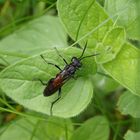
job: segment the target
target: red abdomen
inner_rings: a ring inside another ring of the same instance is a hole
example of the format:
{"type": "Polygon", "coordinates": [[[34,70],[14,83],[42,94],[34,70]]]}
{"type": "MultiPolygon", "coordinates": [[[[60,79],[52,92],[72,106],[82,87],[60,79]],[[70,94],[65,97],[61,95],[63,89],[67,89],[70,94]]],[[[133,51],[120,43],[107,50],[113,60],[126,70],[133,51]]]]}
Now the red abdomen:
{"type": "Polygon", "coordinates": [[[43,94],[45,95],[43,96],[50,96],[56,92],[59,88],[61,88],[64,83],[63,84],[63,80],[60,74],[57,76],[55,77],[57,78],[54,78],[50,79],[47,86],[44,90],[43,94]]]}

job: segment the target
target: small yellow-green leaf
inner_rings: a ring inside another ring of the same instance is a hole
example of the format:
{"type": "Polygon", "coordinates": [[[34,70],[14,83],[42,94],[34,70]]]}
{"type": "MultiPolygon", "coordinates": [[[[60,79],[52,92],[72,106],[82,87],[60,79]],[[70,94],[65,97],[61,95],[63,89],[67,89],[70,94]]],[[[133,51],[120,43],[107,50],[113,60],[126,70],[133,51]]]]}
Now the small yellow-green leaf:
{"type": "Polygon", "coordinates": [[[117,28],[114,28],[107,33],[103,40],[103,42],[98,44],[96,48],[96,52],[101,54],[97,56],[99,57],[96,57],[96,61],[99,63],[105,63],[114,59],[119,51],[120,51],[121,48],[123,43],[124,43],[125,39],[125,33],[124,29],[120,27],[115,27],[117,28]]]}

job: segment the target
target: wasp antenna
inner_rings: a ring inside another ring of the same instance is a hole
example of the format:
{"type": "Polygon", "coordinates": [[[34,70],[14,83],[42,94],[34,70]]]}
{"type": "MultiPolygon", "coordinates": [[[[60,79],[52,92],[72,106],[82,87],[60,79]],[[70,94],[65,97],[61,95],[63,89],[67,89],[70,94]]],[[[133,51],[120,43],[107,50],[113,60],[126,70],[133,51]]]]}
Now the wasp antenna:
{"type": "Polygon", "coordinates": [[[44,61],[44,62],[48,64],[48,63],[42,54],[40,56],[44,61]]]}
{"type": "Polygon", "coordinates": [[[83,57],[79,59],[80,61],[86,58],[95,56],[100,55],[100,53],[96,53],[98,54],[95,54],[83,57]]]}
{"type": "Polygon", "coordinates": [[[87,47],[87,41],[82,52],[81,56],[78,58],[81,59],[82,58],[87,47]]]}

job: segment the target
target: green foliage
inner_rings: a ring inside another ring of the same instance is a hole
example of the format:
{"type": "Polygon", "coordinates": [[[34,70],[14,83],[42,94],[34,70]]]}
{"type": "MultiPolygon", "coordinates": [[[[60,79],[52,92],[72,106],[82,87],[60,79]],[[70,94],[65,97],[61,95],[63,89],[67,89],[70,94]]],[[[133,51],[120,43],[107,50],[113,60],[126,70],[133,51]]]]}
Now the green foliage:
{"type": "Polygon", "coordinates": [[[100,55],[96,58],[98,59],[96,59],[97,63],[105,63],[112,60],[112,59],[116,58],[117,53],[119,52],[125,40],[125,33],[123,28],[117,27],[115,28],[114,28],[108,32],[107,33],[102,42],[103,43],[99,43],[97,46],[96,51],[98,54],[100,51],[100,55]]]}
{"type": "Polygon", "coordinates": [[[137,5],[136,0],[116,0],[118,1],[110,0],[106,0],[105,7],[107,11],[109,14],[109,15],[113,16],[114,14],[118,13],[116,18],[114,18],[114,21],[117,21],[117,24],[125,27],[127,34],[127,36],[128,38],[137,39],[139,40],[140,39],[139,28],[138,30],[139,24],[139,18],[138,11],[139,7],[137,7],[137,5]]]}
{"type": "Polygon", "coordinates": [[[119,84],[110,77],[108,77],[105,75],[96,74],[98,75],[94,76],[94,80],[93,78],[94,82],[94,85],[97,91],[101,92],[104,94],[102,95],[107,94],[108,94],[114,91],[115,90],[117,90],[115,89],[119,87],[119,84]]]}
{"type": "Polygon", "coordinates": [[[57,4],[59,16],[61,19],[69,35],[75,40],[80,39],[87,41],[88,39],[88,42],[89,46],[93,48],[95,43],[95,42],[100,41],[103,39],[107,31],[112,28],[112,24],[113,24],[112,20],[110,19],[109,18],[101,6],[94,0],[90,0],[82,1],[82,3],[81,4],[81,0],[58,0],[58,6],[57,4]],[[88,35],[88,38],[83,38],[81,38],[87,34],[90,33],[90,35],[88,35]]]}
{"type": "Polygon", "coordinates": [[[102,116],[98,116],[93,118],[92,118],[87,121],[80,127],[75,131],[73,133],[73,127],[72,123],[68,118],[67,120],[65,119],[53,117],[47,119],[47,121],[43,121],[29,118],[27,119],[18,119],[14,121],[6,127],[6,130],[2,133],[1,134],[0,139],[3,140],[7,140],[12,137],[12,139],[19,140],[17,139],[26,140],[30,139],[35,140],[43,140],[45,137],[45,140],[49,140],[51,139],[58,140],[56,139],[71,140],[75,140],[78,138],[81,140],[86,140],[84,139],[91,140],[99,140],[97,139],[104,140],[108,140],[109,134],[109,128],[108,121],[102,116]],[[24,137],[20,137],[23,135],[24,135],[24,137]],[[106,131],[101,131],[104,130],[106,131]],[[18,130],[18,135],[17,133],[18,130]]]}
{"type": "Polygon", "coordinates": [[[140,96],[140,88],[139,84],[140,78],[139,73],[140,69],[139,64],[140,53],[139,49],[138,49],[127,43],[125,43],[122,47],[121,51],[119,53],[116,58],[116,59],[103,65],[104,70],[122,85],[129,89],[133,94],[138,94],[136,95],[140,96]]]}
{"type": "Polygon", "coordinates": [[[34,119],[27,119],[21,118],[23,119],[19,119],[13,122],[9,125],[7,126],[5,131],[1,134],[0,139],[3,140],[8,140],[12,138],[12,140],[19,140],[17,139],[24,140],[43,140],[45,137],[45,140],[49,140],[52,139],[56,140],[58,139],[62,139],[66,140],[67,139],[71,136],[73,129],[73,127],[71,121],[67,119],[68,120],[66,120],[59,118],[50,118],[46,121],[41,121],[34,119]]]}
{"type": "MultiPolygon", "coordinates": [[[[66,35],[60,23],[58,18],[50,16],[43,16],[39,18],[32,21],[27,24],[24,25],[21,29],[6,37],[0,42],[0,56],[6,60],[10,64],[27,57],[32,56],[39,53],[43,52],[48,48],[56,47],[60,47],[67,46],[66,43],[66,35]],[[48,27],[50,28],[45,28],[48,27]],[[57,29],[57,33],[56,31],[57,29]]],[[[0,63],[5,64],[5,62],[2,62],[4,61],[0,59],[0,63]]]]}
{"type": "MultiPolygon", "coordinates": [[[[0,76],[1,80],[0,81],[0,85],[3,91],[10,97],[26,107],[33,110],[41,112],[46,114],[50,114],[50,106],[52,101],[56,98],[57,98],[57,94],[49,98],[45,98],[42,94],[45,87],[43,86],[42,85],[38,79],[42,79],[44,81],[48,81],[52,76],[53,78],[58,71],[55,67],[54,67],[45,63],[44,63],[39,54],[39,56],[32,57],[10,66],[2,72],[0,76]],[[7,88],[7,83],[9,86],[9,88],[7,88]],[[43,107],[46,106],[46,108],[43,107]]],[[[93,73],[95,68],[94,63],[85,61],[86,62],[83,62],[84,67],[81,69],[82,73],[80,74],[80,72],[77,80],[72,80],[64,86],[63,91],[62,99],[56,103],[56,107],[54,106],[53,114],[59,116],[64,117],[68,117],[73,116],[77,114],[83,110],[89,103],[92,97],[93,93],[93,87],[88,75],[93,73]],[[87,68],[90,67],[87,72],[86,73],[86,68],[87,68]],[[84,75],[82,79],[79,75],[84,75]],[[73,105],[71,102],[69,101],[73,101],[73,105]]],[[[62,60],[57,54],[55,50],[54,49],[49,51],[43,54],[43,55],[47,61],[52,62],[56,64],[59,64],[62,68],[64,64],[62,60]]],[[[69,48],[70,49],[64,49],[58,50],[63,54],[65,54],[65,58],[70,61],[73,55],[76,56],[80,56],[81,52],[81,50],[69,48]],[[77,53],[76,54],[76,50],[79,52],[77,53]]]]}
{"type": "Polygon", "coordinates": [[[126,134],[124,138],[126,140],[138,140],[140,137],[140,132],[137,132],[135,133],[129,130],[126,134]]]}
{"type": "Polygon", "coordinates": [[[107,120],[103,117],[101,116],[97,116],[97,117],[92,118],[87,121],[82,125],[84,126],[82,126],[75,131],[70,140],[77,140],[77,137],[80,140],[100,140],[98,139],[103,140],[108,140],[109,136],[109,126],[107,120]]]}
{"type": "Polygon", "coordinates": [[[135,118],[140,118],[139,108],[140,88],[140,68],[139,64],[140,56],[140,52],[136,43],[135,47],[129,43],[127,39],[135,39],[138,43],[140,38],[139,33],[139,17],[137,12],[138,6],[138,1],[120,0],[115,1],[111,0],[88,0],[84,1],[78,0],[58,0],[57,3],[58,18],[55,7],[55,0],[48,1],[44,0],[31,1],[11,1],[7,0],[6,2],[2,1],[0,23],[3,27],[0,31],[0,37],[3,38],[0,42],[0,108],[1,112],[0,117],[0,123],[3,125],[5,118],[10,118],[8,114],[3,114],[3,112],[10,112],[10,115],[16,114],[26,117],[17,119],[3,126],[0,130],[0,139],[5,140],[12,138],[16,140],[21,139],[39,140],[56,139],[73,140],[77,139],[84,140],[120,140],[124,138],[127,140],[139,140],[139,132],[136,133],[129,131],[125,134],[124,130],[134,127],[135,118]],[[62,92],[61,99],[54,104],[53,111],[53,115],[57,116],[61,118],[45,117],[50,114],[50,107],[52,102],[58,97],[57,93],[49,97],[43,97],[44,87],[39,80],[40,78],[45,84],[52,78],[56,76],[59,72],[56,68],[44,62],[40,55],[42,54],[46,61],[59,65],[63,69],[65,64],[53,47],[56,47],[61,55],[70,63],[72,56],[79,57],[83,51],[75,46],[78,43],[82,49],[87,42],[87,48],[83,56],[98,54],[96,57],[87,58],[81,61],[83,66],[76,72],[75,77],[70,79],[62,88],[62,92]],[[17,103],[22,105],[26,109],[22,112],[17,111],[13,104],[17,103]],[[69,40],[68,35],[76,42],[68,47],[69,40]],[[62,118],[70,118],[78,115],[76,122],[76,117],[73,119],[74,123],[67,119],[62,118]],[[77,122],[81,125],[73,132],[74,126],[77,122]],[[18,10],[13,14],[13,8],[12,3],[18,10]],[[115,110],[115,106],[118,101],[118,107],[119,113],[115,110]],[[9,21],[5,20],[5,15],[9,15],[9,21]],[[15,30],[13,33],[6,37],[4,36],[15,30]],[[26,23],[26,19],[31,19],[36,18],[26,23]],[[35,111],[35,117],[31,112],[31,110],[35,111]],[[3,26],[8,23],[11,22],[9,26],[3,26]],[[130,115],[128,118],[122,115],[130,115]],[[109,134],[109,128],[111,128],[111,134],[109,134]],[[11,9],[11,14],[7,9],[11,9]],[[105,116],[95,116],[101,114],[105,116]],[[86,107],[90,104],[89,108],[86,107]],[[49,12],[45,12],[49,9],[49,12]]]}
{"type": "Polygon", "coordinates": [[[120,98],[118,102],[118,109],[124,114],[129,114],[133,116],[133,117],[140,118],[140,111],[139,113],[140,105],[140,97],[131,93],[131,92],[128,91],[124,93],[120,98]]]}

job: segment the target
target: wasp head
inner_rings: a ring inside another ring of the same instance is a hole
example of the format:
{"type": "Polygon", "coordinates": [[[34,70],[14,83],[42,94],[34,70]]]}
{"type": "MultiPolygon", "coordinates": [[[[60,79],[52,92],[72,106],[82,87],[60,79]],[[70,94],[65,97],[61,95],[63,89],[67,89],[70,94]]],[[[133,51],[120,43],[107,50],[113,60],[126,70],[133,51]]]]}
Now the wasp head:
{"type": "Polygon", "coordinates": [[[76,57],[74,57],[70,60],[72,61],[72,65],[77,68],[80,68],[81,67],[81,63],[79,59],[76,57]]]}

